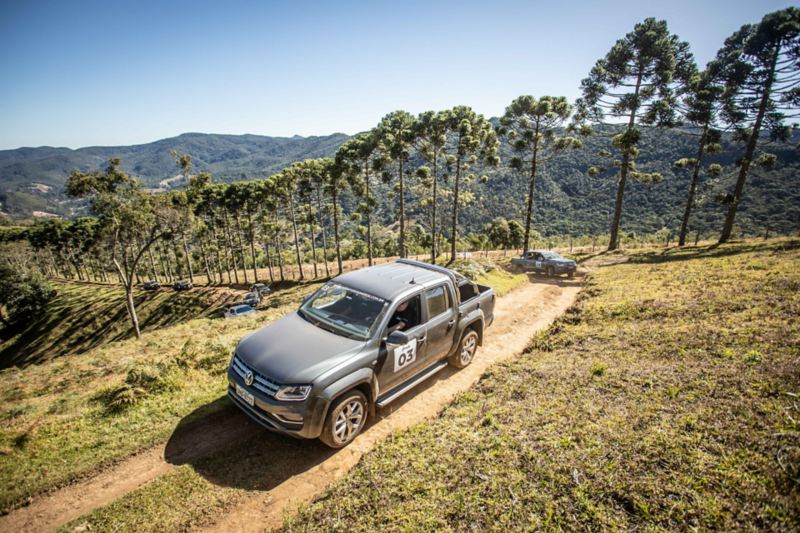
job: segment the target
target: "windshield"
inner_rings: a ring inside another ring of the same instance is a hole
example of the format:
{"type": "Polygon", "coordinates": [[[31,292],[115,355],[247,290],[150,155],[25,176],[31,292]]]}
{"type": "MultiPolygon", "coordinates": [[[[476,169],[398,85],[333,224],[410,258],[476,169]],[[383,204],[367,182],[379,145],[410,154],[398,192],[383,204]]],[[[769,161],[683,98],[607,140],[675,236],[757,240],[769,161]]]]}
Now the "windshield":
{"type": "Polygon", "coordinates": [[[364,340],[368,339],[379,318],[389,304],[385,300],[356,290],[339,285],[330,283],[322,287],[307,301],[302,305],[299,311],[300,316],[321,328],[343,336],[364,340]]]}
{"type": "Polygon", "coordinates": [[[542,252],[543,257],[546,259],[553,259],[551,260],[563,259],[560,255],[554,252],[548,252],[542,252]]]}

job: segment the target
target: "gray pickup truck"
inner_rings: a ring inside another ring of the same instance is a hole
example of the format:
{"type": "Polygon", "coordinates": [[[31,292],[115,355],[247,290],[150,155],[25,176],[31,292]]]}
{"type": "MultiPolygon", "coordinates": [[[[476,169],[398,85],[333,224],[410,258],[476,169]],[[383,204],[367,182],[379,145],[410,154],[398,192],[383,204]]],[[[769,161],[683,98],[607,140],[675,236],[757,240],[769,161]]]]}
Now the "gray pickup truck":
{"type": "Polygon", "coordinates": [[[495,295],[490,287],[478,285],[452,270],[416,261],[402,259],[392,263],[370,267],[336,277],[305,299],[298,310],[244,337],[237,346],[228,369],[228,395],[239,408],[266,428],[301,438],[318,438],[330,447],[339,448],[349,444],[363,428],[369,415],[390,403],[449,364],[460,369],[469,364],[483,339],[484,331],[493,321],[495,295]]]}
{"type": "Polygon", "coordinates": [[[521,257],[512,259],[510,264],[518,266],[526,270],[530,270],[545,273],[547,276],[552,277],[557,275],[566,274],[571,277],[575,274],[577,267],[576,262],[565,258],[553,251],[531,250],[521,257]]]}

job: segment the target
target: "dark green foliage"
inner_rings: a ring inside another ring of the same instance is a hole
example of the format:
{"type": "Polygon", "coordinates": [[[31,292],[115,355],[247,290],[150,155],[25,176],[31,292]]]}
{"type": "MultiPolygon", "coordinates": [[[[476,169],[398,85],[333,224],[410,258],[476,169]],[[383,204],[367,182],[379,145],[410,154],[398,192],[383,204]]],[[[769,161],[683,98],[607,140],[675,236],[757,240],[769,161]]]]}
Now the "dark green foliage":
{"type": "Polygon", "coordinates": [[[0,264],[0,318],[4,323],[9,324],[30,320],[39,312],[46,307],[50,299],[54,295],[54,290],[41,273],[33,270],[16,267],[3,260],[0,264]]]}
{"type": "Polygon", "coordinates": [[[656,172],[647,172],[637,167],[636,160],[640,153],[641,125],[655,125],[661,127],[673,127],[678,124],[677,99],[697,70],[688,44],[669,32],[666,21],[649,18],[635,26],[632,32],[616,42],[604,58],[598,60],[588,76],[581,82],[582,96],[577,105],[577,120],[601,123],[608,117],[625,120],[626,127],[612,138],[612,144],[621,158],[612,165],[620,170],[613,217],[611,221],[609,251],[618,248],[620,223],[627,179],[644,183],[653,183],[661,180],[662,175],[656,172]]]}
{"type": "Polygon", "coordinates": [[[731,236],[739,204],[743,196],[745,183],[752,166],[769,168],[774,165],[776,158],[773,154],[759,153],[766,139],[761,139],[762,132],[766,132],[770,141],[786,141],[791,133],[786,120],[797,116],[792,113],[800,106],[800,80],[797,75],[800,68],[800,9],[792,7],[766,15],[759,24],[747,24],[728,38],[718,53],[715,63],[718,74],[724,85],[723,99],[723,115],[726,122],[735,129],[736,134],[746,145],[740,162],[736,185],[729,197],[727,214],[719,242],[726,242],[731,236]]]}

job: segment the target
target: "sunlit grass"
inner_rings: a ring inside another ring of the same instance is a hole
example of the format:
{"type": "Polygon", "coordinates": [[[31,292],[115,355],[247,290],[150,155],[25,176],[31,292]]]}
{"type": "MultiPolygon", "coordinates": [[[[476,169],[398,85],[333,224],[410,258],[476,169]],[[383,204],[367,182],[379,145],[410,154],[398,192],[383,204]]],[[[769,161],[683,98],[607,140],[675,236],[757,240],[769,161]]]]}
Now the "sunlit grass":
{"type": "Polygon", "coordinates": [[[0,509],[7,509],[31,495],[64,483],[167,438],[179,420],[196,409],[222,396],[226,388],[224,372],[233,348],[242,335],[285,314],[295,307],[304,295],[316,288],[319,284],[307,284],[276,292],[259,313],[235,319],[197,318],[169,327],[145,332],[141,340],[131,339],[104,344],[80,356],[72,355],[61,357],[22,369],[14,367],[0,371],[0,398],[2,402],[0,440],[0,509]],[[147,368],[166,383],[145,392],[130,405],[114,405],[110,396],[130,379],[131,373],[147,368]]]}
{"type": "Polygon", "coordinates": [[[684,530],[797,530],[800,525],[800,414],[797,400],[800,388],[800,240],[784,240],[679,250],[646,250],[631,256],[631,262],[597,267],[577,304],[544,334],[536,337],[524,357],[495,367],[436,420],[397,434],[363,459],[347,477],[285,526],[288,531],[464,530],[608,530],[623,529],[684,530]]]}

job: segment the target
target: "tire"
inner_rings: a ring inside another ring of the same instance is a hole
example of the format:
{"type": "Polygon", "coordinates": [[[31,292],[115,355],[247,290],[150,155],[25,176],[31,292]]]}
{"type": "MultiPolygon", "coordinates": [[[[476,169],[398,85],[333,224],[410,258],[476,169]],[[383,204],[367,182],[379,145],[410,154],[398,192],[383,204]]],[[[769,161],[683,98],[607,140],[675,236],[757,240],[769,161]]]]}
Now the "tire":
{"type": "Polygon", "coordinates": [[[368,412],[367,398],[359,390],[351,390],[338,398],[332,405],[330,409],[319,438],[328,447],[336,449],[344,447],[354,440],[366,424],[368,412]]]}
{"type": "Polygon", "coordinates": [[[448,359],[448,363],[452,366],[458,369],[462,369],[469,365],[473,359],[478,346],[478,333],[473,329],[468,329],[462,337],[456,352],[451,355],[448,359]]]}
{"type": "Polygon", "coordinates": [[[569,272],[568,275],[569,278],[573,278],[575,274],[575,272],[569,272]]]}
{"type": "Polygon", "coordinates": [[[553,267],[548,267],[546,271],[547,278],[548,277],[555,277],[555,272],[553,267]]]}

